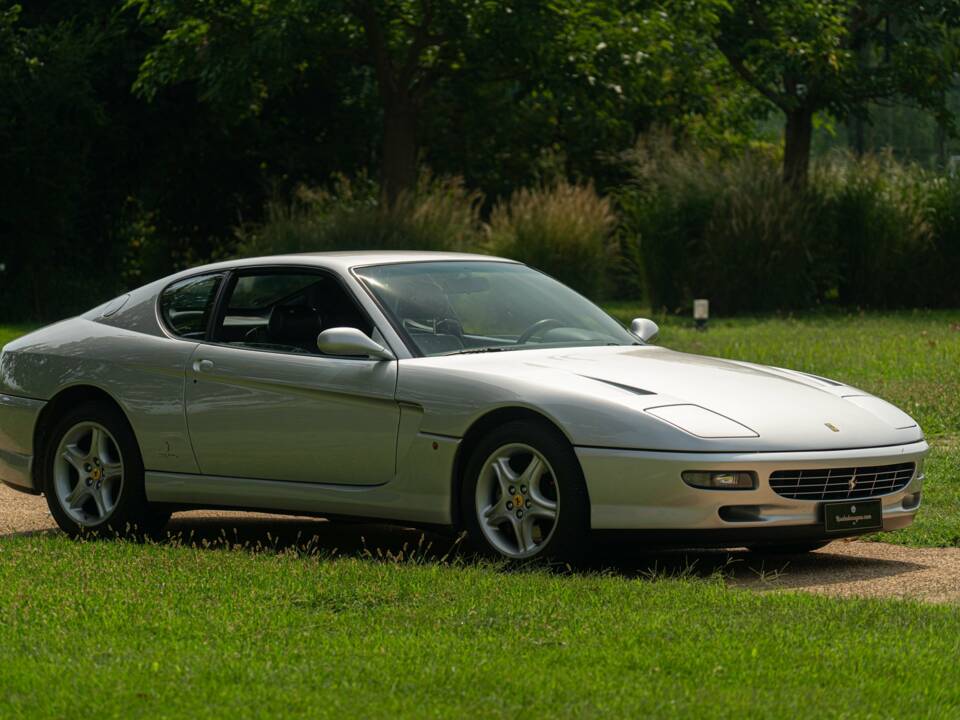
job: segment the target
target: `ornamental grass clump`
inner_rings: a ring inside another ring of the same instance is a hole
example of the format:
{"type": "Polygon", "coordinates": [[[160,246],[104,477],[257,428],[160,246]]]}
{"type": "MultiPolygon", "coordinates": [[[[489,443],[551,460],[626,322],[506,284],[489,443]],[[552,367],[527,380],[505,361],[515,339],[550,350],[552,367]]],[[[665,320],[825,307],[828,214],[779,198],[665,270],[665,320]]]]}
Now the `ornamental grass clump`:
{"type": "Polygon", "coordinates": [[[470,250],[480,242],[482,226],[479,213],[482,200],[481,193],[467,190],[459,178],[436,178],[424,173],[415,191],[403,194],[390,205],[384,201],[376,183],[363,176],[351,181],[344,177],[338,177],[331,189],[300,186],[289,201],[273,200],[267,204],[265,223],[245,226],[238,230],[238,255],[243,257],[313,251],[383,249],[422,250],[470,250]]]}
{"type": "Polygon", "coordinates": [[[591,184],[577,185],[560,180],[548,186],[514,191],[508,202],[500,201],[491,212],[487,241],[483,248],[493,254],[513,258],[545,272],[591,298],[603,297],[609,289],[608,273],[618,254],[614,231],[618,223],[609,199],[600,197],[591,184]]]}

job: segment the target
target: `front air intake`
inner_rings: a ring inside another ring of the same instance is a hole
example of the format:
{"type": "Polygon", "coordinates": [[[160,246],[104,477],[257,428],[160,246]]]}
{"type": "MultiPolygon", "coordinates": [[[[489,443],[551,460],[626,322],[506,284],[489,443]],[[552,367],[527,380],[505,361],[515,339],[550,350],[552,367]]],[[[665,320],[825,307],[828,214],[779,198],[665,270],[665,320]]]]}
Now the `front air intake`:
{"type": "Polygon", "coordinates": [[[892,465],[853,468],[840,468],[774,471],[770,476],[769,482],[772,489],[780,496],[791,499],[821,501],[872,498],[896,492],[906,487],[914,476],[915,462],[892,465]]]}

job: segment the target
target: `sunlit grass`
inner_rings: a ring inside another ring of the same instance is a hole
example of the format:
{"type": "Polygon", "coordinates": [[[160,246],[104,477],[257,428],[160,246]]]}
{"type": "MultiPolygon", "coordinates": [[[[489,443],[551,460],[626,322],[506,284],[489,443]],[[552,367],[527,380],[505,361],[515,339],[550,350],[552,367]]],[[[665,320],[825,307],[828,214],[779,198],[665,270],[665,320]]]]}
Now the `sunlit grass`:
{"type": "Polygon", "coordinates": [[[519,717],[801,717],[815,709],[832,717],[951,717],[960,712],[960,666],[948,660],[960,653],[960,609],[890,601],[840,601],[810,596],[729,590],[718,580],[556,574],[543,570],[508,572],[490,565],[387,562],[371,559],[103,542],[71,542],[60,537],[29,537],[0,541],[0,715],[7,717],[519,717]]]}
{"type": "Polygon", "coordinates": [[[0,348],[7,343],[32,329],[27,326],[5,325],[0,325],[0,348]]]}
{"type": "MultiPolygon", "coordinates": [[[[117,541],[70,541],[57,534],[0,538],[0,718],[255,717],[737,717],[960,717],[960,645],[960,608],[895,601],[851,600],[729,589],[720,577],[672,576],[619,566],[618,572],[566,574],[540,569],[513,571],[461,557],[441,562],[422,546],[411,547],[400,561],[372,550],[345,556],[320,551],[310,543],[279,552],[269,535],[263,545],[230,547],[225,530],[220,541],[139,545],[117,541]]],[[[845,380],[902,404],[935,432],[923,513],[913,528],[883,538],[909,544],[960,545],[960,428],[957,421],[956,313],[910,315],[721,321],[699,334],[676,320],[665,321],[660,343],[679,349],[793,367],[845,380]]],[[[17,334],[16,329],[0,328],[0,343],[17,334]]],[[[623,317],[642,313],[618,306],[623,317]]]]}

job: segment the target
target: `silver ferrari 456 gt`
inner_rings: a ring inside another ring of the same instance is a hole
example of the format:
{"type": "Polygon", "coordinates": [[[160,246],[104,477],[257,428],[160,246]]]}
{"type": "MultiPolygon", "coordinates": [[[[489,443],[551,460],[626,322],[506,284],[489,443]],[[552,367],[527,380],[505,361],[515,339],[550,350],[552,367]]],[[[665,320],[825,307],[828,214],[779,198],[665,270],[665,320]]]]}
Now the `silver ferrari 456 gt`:
{"type": "Polygon", "coordinates": [[[843,383],[795,371],[680,353],[650,344],[659,330],[651,320],[637,319],[626,329],[581,295],[534,269],[508,260],[466,254],[369,252],[295,255],[225,262],[179,273],[12,342],[0,353],[0,478],[13,488],[46,496],[52,515],[64,532],[156,533],[176,509],[216,506],[460,528],[482,549],[513,559],[577,557],[594,531],[629,530],[634,542],[695,546],[738,546],[784,552],[809,552],[838,537],[905,527],[919,509],[928,446],[915,420],[883,400],[843,383]]]}

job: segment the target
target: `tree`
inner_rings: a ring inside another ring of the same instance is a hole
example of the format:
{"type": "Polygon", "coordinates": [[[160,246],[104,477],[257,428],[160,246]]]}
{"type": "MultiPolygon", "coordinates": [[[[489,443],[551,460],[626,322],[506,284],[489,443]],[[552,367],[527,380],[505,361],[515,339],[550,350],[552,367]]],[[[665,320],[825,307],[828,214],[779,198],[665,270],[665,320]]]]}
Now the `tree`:
{"type": "Polygon", "coordinates": [[[390,200],[416,184],[422,110],[440,82],[462,72],[466,47],[480,37],[489,38],[488,73],[508,78],[521,74],[557,15],[550,3],[521,3],[516,9],[492,0],[333,0],[319,4],[310,0],[225,0],[200,4],[183,0],[129,0],[128,5],[137,9],[142,22],[164,28],[163,40],[145,58],[135,88],[142,96],[153,97],[161,87],[192,79],[200,85],[202,99],[233,104],[242,113],[257,113],[270,94],[291,83],[311,67],[343,68],[344,60],[348,66],[341,102],[350,102],[362,97],[373,85],[382,119],[382,137],[379,161],[383,187],[390,200]]]}
{"type": "MultiPolygon", "coordinates": [[[[716,72],[716,62],[706,59],[704,38],[677,24],[652,0],[543,0],[515,3],[492,0],[299,0],[127,0],[144,23],[163,29],[163,39],[145,57],[135,89],[149,99],[166,86],[196,81],[202,100],[229,105],[237,117],[263,112],[269,99],[297,84],[306,71],[322,69],[339,82],[338,106],[363,104],[380,115],[379,149],[375,158],[388,200],[415,186],[418,160],[440,146],[450,154],[429,159],[436,168],[470,175],[471,168],[496,164],[528,172],[543,152],[577,156],[581,169],[603,154],[614,155],[628,146],[655,121],[674,123],[713,107],[713,94],[705,82],[716,72]],[[452,158],[460,157],[460,168],[450,166],[452,158]]],[[[488,167],[479,173],[485,180],[492,175],[488,167]]]]}
{"type": "Polygon", "coordinates": [[[960,25],[960,4],[955,0],[930,0],[921,4],[896,0],[731,0],[714,4],[710,14],[716,46],[739,77],[785,115],[783,175],[787,182],[803,184],[807,178],[814,116],[824,111],[841,120],[852,118],[868,119],[870,103],[906,101],[933,112],[944,127],[952,131],[955,123],[945,104],[945,93],[953,81],[957,54],[957,30],[960,25]]]}

